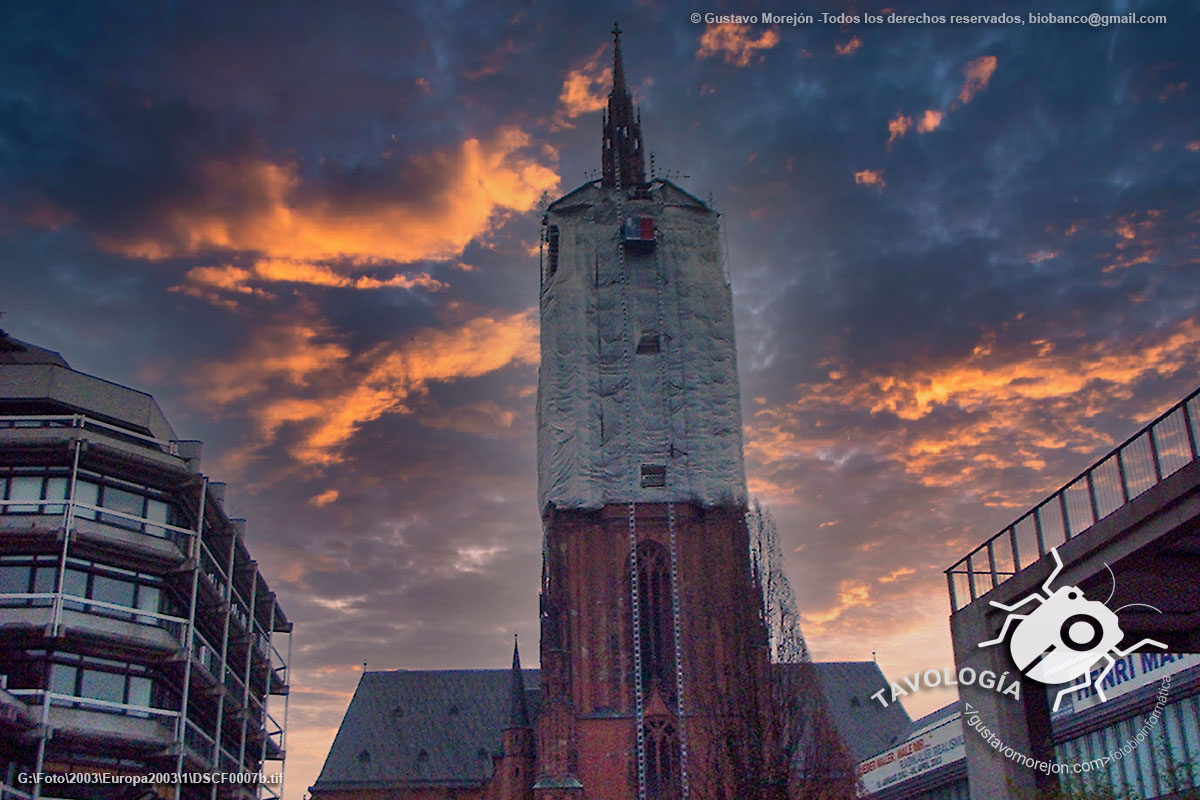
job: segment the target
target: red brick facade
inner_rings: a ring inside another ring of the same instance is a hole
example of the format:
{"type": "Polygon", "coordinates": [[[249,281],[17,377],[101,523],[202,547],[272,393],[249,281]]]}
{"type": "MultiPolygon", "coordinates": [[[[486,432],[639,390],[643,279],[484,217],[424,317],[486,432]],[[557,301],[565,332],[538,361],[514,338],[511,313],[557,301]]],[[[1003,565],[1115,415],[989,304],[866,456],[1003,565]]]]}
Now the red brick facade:
{"type": "Polygon", "coordinates": [[[728,798],[758,795],[771,772],[762,765],[771,744],[767,721],[768,663],[755,583],[751,574],[744,517],[740,509],[707,509],[679,503],[634,505],[632,538],[630,505],[608,506],[597,512],[550,510],[545,521],[546,536],[541,651],[544,701],[539,721],[538,781],[550,787],[581,783],[583,794],[552,788],[534,790],[538,800],[572,797],[638,798],[638,725],[635,700],[640,686],[643,698],[643,756],[648,796],[668,800],[682,796],[682,782],[687,781],[692,798],[728,798]],[[635,669],[631,580],[633,541],[637,541],[642,674],[635,669]],[[671,590],[672,547],[678,584],[678,636],[681,652],[675,653],[675,599],[671,590]],[[682,720],[677,688],[682,683],[682,720]]]}

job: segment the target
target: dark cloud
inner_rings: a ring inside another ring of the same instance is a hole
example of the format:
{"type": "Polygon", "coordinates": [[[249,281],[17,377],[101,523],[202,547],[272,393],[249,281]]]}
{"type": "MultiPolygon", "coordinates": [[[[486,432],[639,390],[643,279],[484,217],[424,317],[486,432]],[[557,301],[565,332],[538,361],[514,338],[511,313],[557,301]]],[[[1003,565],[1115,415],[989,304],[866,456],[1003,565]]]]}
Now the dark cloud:
{"type": "Polygon", "coordinates": [[[775,511],[814,651],[824,658],[867,658],[876,649],[886,671],[901,675],[949,658],[943,568],[1189,391],[1200,369],[1196,267],[1200,166],[1198,12],[1184,4],[1142,4],[1132,12],[1167,14],[1167,25],[1061,26],[801,26],[711,39],[682,6],[586,7],[301,2],[251,5],[229,3],[10,5],[0,12],[0,307],[13,334],[62,351],[75,367],[154,393],[181,435],[206,440],[206,471],[231,481],[229,507],[250,519],[250,545],[297,627],[290,741],[297,790],[313,779],[365,660],[373,667],[503,666],[510,633],[519,631],[533,657],[541,534],[535,501],[533,396],[540,194],[573,189],[600,160],[596,93],[614,15],[625,27],[625,60],[656,166],[722,211],[735,297],[751,488],[775,511]],[[579,92],[571,109],[560,100],[572,75],[579,92]]]}

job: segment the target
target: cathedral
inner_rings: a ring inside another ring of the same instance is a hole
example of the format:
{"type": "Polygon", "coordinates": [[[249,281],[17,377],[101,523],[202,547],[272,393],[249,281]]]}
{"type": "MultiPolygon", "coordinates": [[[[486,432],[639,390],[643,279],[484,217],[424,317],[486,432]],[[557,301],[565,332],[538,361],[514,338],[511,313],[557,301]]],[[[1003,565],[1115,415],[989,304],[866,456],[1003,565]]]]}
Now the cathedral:
{"type": "Polygon", "coordinates": [[[538,500],[543,529],[540,670],[523,670],[515,646],[511,669],[365,672],[312,793],[313,800],[389,800],[402,797],[495,800],[721,800],[795,797],[794,765],[806,757],[809,774],[827,770],[843,781],[854,766],[849,752],[888,746],[880,731],[902,730],[909,721],[861,703],[882,679],[873,664],[788,665],[816,672],[830,712],[799,722],[808,731],[827,724],[837,758],[800,751],[786,740],[798,721],[779,696],[781,665],[772,665],[759,579],[751,556],[731,290],[723,259],[717,211],[670,181],[647,177],[641,127],[625,77],[619,27],[614,29],[612,86],[603,123],[601,176],[549,204],[544,217],[540,266],[541,359],[537,402],[538,500]]]}

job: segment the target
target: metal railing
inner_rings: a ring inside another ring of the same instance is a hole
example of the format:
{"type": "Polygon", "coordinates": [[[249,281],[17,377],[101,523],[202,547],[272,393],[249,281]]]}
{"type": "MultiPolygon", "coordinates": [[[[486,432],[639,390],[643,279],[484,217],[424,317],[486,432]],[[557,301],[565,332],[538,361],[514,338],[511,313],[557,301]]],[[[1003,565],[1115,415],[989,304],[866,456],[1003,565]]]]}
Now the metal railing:
{"type": "Polygon", "coordinates": [[[179,452],[178,446],[175,442],[163,440],[143,434],[84,415],[52,415],[36,416],[6,415],[0,416],[0,429],[26,429],[71,428],[90,430],[132,443],[156,449],[164,454],[177,456],[179,452]]]}
{"type": "Polygon", "coordinates": [[[957,611],[1042,558],[1052,549],[1092,526],[1197,458],[1197,442],[1200,437],[1200,391],[1199,387],[1185,398],[1054,493],[983,543],[946,570],[952,610],[957,611]]]}

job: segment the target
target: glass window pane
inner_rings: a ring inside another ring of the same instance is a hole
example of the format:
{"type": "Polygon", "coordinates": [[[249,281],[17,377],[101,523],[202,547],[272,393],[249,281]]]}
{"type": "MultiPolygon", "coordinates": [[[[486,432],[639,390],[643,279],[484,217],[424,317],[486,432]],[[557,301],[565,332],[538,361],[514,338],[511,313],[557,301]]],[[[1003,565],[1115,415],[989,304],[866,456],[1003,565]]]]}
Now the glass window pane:
{"type": "MultiPolygon", "coordinates": [[[[102,494],[102,507],[141,517],[143,511],[144,498],[140,495],[120,489],[106,486],[102,494]]],[[[137,527],[138,523],[123,517],[119,517],[111,515],[102,515],[101,519],[106,522],[125,527],[137,527]]]]}
{"type": "Polygon", "coordinates": [[[145,611],[158,612],[160,605],[160,591],[157,587],[143,586],[138,586],[137,608],[145,611]]]}
{"type": "Polygon", "coordinates": [[[24,593],[29,591],[30,568],[26,566],[1,566],[0,571],[0,593],[24,593]]]}
{"type": "MultiPolygon", "coordinates": [[[[86,481],[76,481],[74,502],[91,506],[95,506],[99,504],[99,485],[86,481]]],[[[93,509],[80,508],[76,508],[76,512],[77,516],[87,519],[96,519],[96,513],[93,509]]]]}
{"type": "MultiPolygon", "coordinates": [[[[146,611],[158,613],[160,609],[160,590],[156,587],[140,585],[137,592],[137,608],[146,611]]],[[[153,625],[158,623],[157,618],[146,616],[138,616],[137,621],[143,624],[153,625]]]]}
{"type": "Polygon", "coordinates": [[[54,664],[51,666],[49,691],[67,695],[75,695],[75,690],[77,667],[58,664],[54,664]]]}
{"type": "Polygon", "coordinates": [[[151,707],[151,701],[152,683],[150,678],[142,676],[131,676],[129,679],[129,692],[128,703],[132,705],[147,707],[151,707]]]}
{"type": "MultiPolygon", "coordinates": [[[[10,479],[9,492],[9,500],[41,500],[41,495],[43,478],[39,476],[17,476],[10,479]]],[[[35,513],[39,510],[37,505],[10,505],[5,506],[7,513],[35,513]]]]}
{"type": "Polygon", "coordinates": [[[33,591],[39,593],[48,593],[56,591],[57,581],[57,569],[54,567],[38,567],[35,571],[35,578],[33,591]]]}
{"type": "MultiPolygon", "coordinates": [[[[65,477],[52,477],[46,479],[45,494],[46,500],[63,500],[67,497],[68,487],[68,479],[65,477]]],[[[60,504],[43,505],[43,513],[50,514],[60,514],[64,512],[64,506],[60,504]]]]}
{"type": "MultiPolygon", "coordinates": [[[[168,504],[162,501],[148,498],[146,502],[146,518],[154,522],[165,523],[169,523],[169,508],[168,504]]],[[[158,536],[165,536],[165,530],[159,527],[147,525],[145,528],[146,532],[158,536]]]]}
{"type": "Polygon", "coordinates": [[[134,584],[100,575],[94,575],[92,579],[92,598],[101,601],[128,607],[134,607],[134,584]]]}
{"type": "Polygon", "coordinates": [[[118,703],[124,702],[125,677],[119,674],[86,669],[82,673],[80,696],[118,703]]]}
{"type": "Polygon", "coordinates": [[[80,597],[87,597],[87,573],[74,569],[67,569],[64,576],[63,589],[64,593],[80,597]]]}

